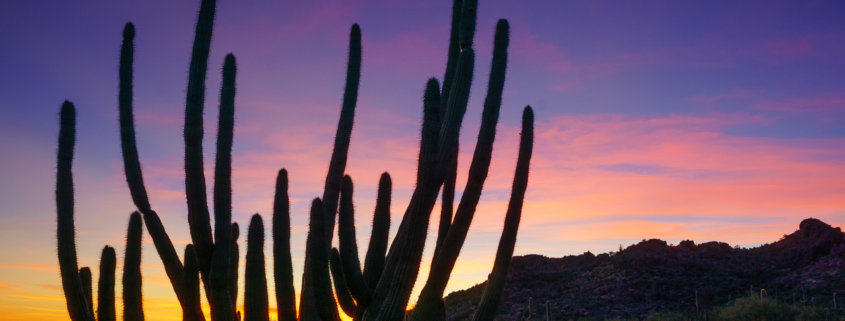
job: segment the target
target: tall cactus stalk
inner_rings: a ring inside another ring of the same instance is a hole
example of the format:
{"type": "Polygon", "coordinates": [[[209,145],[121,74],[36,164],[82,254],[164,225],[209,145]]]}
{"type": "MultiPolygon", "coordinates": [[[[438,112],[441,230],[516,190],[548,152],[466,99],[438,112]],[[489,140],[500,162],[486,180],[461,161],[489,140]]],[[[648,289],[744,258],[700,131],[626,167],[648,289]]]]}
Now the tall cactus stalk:
{"type": "Polygon", "coordinates": [[[105,246],[102,251],[99,271],[98,290],[97,321],[116,321],[115,298],[114,288],[115,282],[115,278],[116,256],[114,248],[109,246],[105,246]]]}
{"type": "Polygon", "coordinates": [[[193,244],[188,244],[185,249],[184,254],[184,271],[182,288],[185,289],[183,293],[185,300],[183,308],[183,321],[204,321],[205,319],[200,306],[200,285],[197,253],[193,244]]]}
{"type": "Polygon", "coordinates": [[[340,261],[346,283],[350,293],[354,297],[356,302],[366,305],[369,300],[370,293],[364,281],[358,257],[358,251],[357,242],[355,234],[354,221],[353,188],[353,182],[349,176],[345,176],[342,182],[338,220],[339,247],[341,259],[340,261]]]}
{"type": "Polygon", "coordinates": [[[363,276],[369,289],[375,289],[384,267],[385,254],[387,250],[388,240],[388,236],[390,225],[390,210],[392,187],[392,181],[390,175],[386,172],[381,175],[379,182],[376,203],[373,218],[372,229],[363,271],[363,276]]]}
{"type": "MultiPolygon", "coordinates": [[[[202,145],[203,133],[203,116],[206,72],[216,4],[216,0],[202,0],[195,31],[195,35],[189,69],[184,128],[183,132],[185,144],[185,186],[188,214],[188,219],[191,237],[198,259],[198,267],[203,280],[207,282],[213,244],[206,190],[206,184],[204,174],[202,145]]],[[[207,294],[211,298],[211,293],[207,294]]]]}
{"type": "Polygon", "coordinates": [[[534,117],[532,108],[528,105],[523,112],[521,137],[517,163],[509,202],[502,234],[498,246],[493,269],[488,278],[487,284],[478,307],[473,317],[473,321],[492,321],[505,284],[507,273],[513,253],[522,211],[522,207],[527,186],[530,160],[533,150],[533,125],[534,117]]]}
{"type": "Polygon", "coordinates": [[[232,236],[231,227],[231,153],[233,136],[234,114],[235,77],[236,73],[235,58],[232,54],[228,54],[225,59],[223,70],[223,78],[220,97],[220,113],[219,117],[215,171],[214,197],[215,233],[215,241],[209,271],[208,293],[212,316],[212,320],[218,321],[231,320],[235,317],[235,305],[229,292],[229,283],[231,240],[232,236]]]}
{"type": "MultiPolygon", "coordinates": [[[[350,30],[349,48],[346,77],[342,106],[328,171],[325,182],[322,199],[322,203],[325,208],[324,228],[327,229],[322,233],[326,239],[323,247],[327,258],[331,246],[340,189],[341,181],[345,171],[352,129],[360,79],[361,59],[361,31],[358,25],[354,24],[350,30]]],[[[315,303],[313,288],[309,282],[313,277],[308,274],[314,269],[310,268],[311,257],[314,253],[306,252],[305,257],[305,267],[302,280],[303,287],[300,302],[300,319],[304,321],[317,321],[319,307],[315,303]]],[[[328,278],[328,268],[325,276],[316,276],[316,278],[328,278]]]]}
{"type": "Polygon", "coordinates": [[[230,257],[228,279],[228,292],[234,306],[237,306],[238,298],[238,282],[239,260],[239,247],[237,243],[240,232],[238,223],[232,223],[231,230],[231,242],[230,257]]]}
{"type": "Polygon", "coordinates": [[[312,200],[309,223],[309,230],[306,243],[306,253],[311,253],[312,257],[312,261],[310,265],[306,264],[306,268],[311,270],[303,274],[311,277],[307,281],[312,287],[314,303],[318,308],[316,312],[319,319],[325,321],[338,321],[339,317],[334,299],[329,273],[328,260],[329,262],[329,253],[322,250],[324,248],[326,239],[323,234],[325,231],[325,206],[319,198],[312,200]]]}
{"type": "Polygon", "coordinates": [[[123,315],[124,321],[143,321],[144,317],[142,301],[142,284],[140,264],[141,260],[142,225],[141,216],[138,212],[134,212],[130,217],[127,233],[126,249],[125,249],[123,273],[123,315]]]}
{"type": "Polygon", "coordinates": [[[94,311],[93,301],[93,297],[92,274],[90,268],[86,266],[79,269],[79,276],[82,284],[83,292],[85,296],[85,303],[87,307],[88,311],[94,311]]]}
{"type": "Polygon", "coordinates": [[[74,196],[72,172],[73,151],[75,143],[76,112],[72,103],[65,101],[62,105],[60,115],[60,127],[58,145],[56,194],[57,218],[57,233],[58,257],[63,288],[70,318],[73,321],[94,321],[93,313],[86,303],[85,294],[79,272],[76,253],[74,219],[74,196]]]}
{"type": "Polygon", "coordinates": [[[252,216],[249,226],[247,237],[247,247],[245,273],[244,308],[244,321],[269,321],[269,307],[264,255],[264,229],[263,222],[260,215],[256,214],[252,216]]]}
{"type": "Polygon", "coordinates": [[[288,175],[286,169],[281,169],[277,175],[273,208],[272,226],[274,267],[274,276],[276,300],[279,320],[286,321],[296,321],[295,291],[293,281],[292,261],[290,251],[290,215],[288,191],[288,175]]]}

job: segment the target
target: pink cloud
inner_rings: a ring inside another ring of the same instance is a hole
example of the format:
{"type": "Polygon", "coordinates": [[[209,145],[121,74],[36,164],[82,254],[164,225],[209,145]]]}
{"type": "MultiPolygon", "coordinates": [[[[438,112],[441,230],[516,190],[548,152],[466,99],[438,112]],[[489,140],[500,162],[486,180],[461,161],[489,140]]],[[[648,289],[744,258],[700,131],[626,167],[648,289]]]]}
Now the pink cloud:
{"type": "Polygon", "coordinates": [[[509,50],[513,56],[512,60],[529,61],[535,64],[540,64],[546,69],[555,73],[567,73],[573,71],[574,66],[572,62],[561,48],[556,44],[540,38],[540,35],[532,32],[527,24],[519,23],[515,23],[511,25],[511,42],[509,46],[509,50]]]}
{"type": "Polygon", "coordinates": [[[802,98],[782,101],[774,101],[762,102],[755,105],[755,107],[764,110],[777,111],[789,113],[822,113],[845,112],[845,97],[839,96],[834,96],[830,97],[802,98]]]}
{"type": "Polygon", "coordinates": [[[764,44],[763,46],[770,54],[779,55],[806,55],[814,53],[813,38],[809,36],[796,37],[798,38],[775,41],[764,44]]]}

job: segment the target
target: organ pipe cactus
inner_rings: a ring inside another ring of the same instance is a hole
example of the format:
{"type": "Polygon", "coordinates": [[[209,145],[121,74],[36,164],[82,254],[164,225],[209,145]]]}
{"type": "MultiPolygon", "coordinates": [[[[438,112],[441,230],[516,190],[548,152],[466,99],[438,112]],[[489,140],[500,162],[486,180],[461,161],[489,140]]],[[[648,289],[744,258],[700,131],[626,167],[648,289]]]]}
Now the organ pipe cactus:
{"type": "Polygon", "coordinates": [[[105,246],[102,251],[100,264],[98,286],[98,292],[97,321],[116,321],[115,298],[114,288],[115,278],[116,256],[114,248],[109,246],[105,246]]]}
{"type": "Polygon", "coordinates": [[[256,214],[252,216],[249,226],[247,240],[247,247],[245,273],[244,306],[244,321],[269,321],[269,316],[268,312],[269,306],[264,257],[264,229],[263,222],[260,215],[256,214]]]}
{"type": "MultiPolygon", "coordinates": [[[[336,305],[356,320],[391,321],[403,318],[420,267],[430,217],[442,186],[441,216],[430,273],[411,316],[413,320],[445,320],[442,296],[472,221],[489,168],[501,102],[507,60],[508,24],[504,19],[497,23],[492,64],[480,129],[466,184],[456,211],[453,206],[460,129],[466,112],[475,61],[473,45],[477,6],[476,0],[454,0],[447,66],[442,88],[438,79],[429,79],[424,90],[423,117],[416,185],[393,242],[388,246],[392,182],[386,172],[380,178],[372,231],[363,267],[359,259],[354,223],[353,182],[349,176],[344,176],[359,86],[361,62],[361,31],[356,23],[350,32],[347,72],[342,107],[322,197],[312,201],[299,309],[297,313],[290,250],[290,218],[287,171],[280,170],[276,179],[272,224],[275,293],[280,320],[340,320],[336,305]],[[339,248],[331,248],[337,213],[339,248]]],[[[240,320],[237,303],[238,227],[231,220],[231,154],[233,134],[235,79],[235,57],[227,54],[224,64],[220,98],[213,203],[215,225],[212,231],[206,191],[202,149],[205,82],[216,2],[203,0],[197,22],[189,72],[184,125],[185,157],[185,185],[191,243],[185,249],[183,264],[159,218],[148,201],[135,140],[132,99],[132,77],[134,25],[126,24],[120,60],[119,108],[124,169],[129,190],[138,212],[130,216],[124,274],[124,313],[126,320],[143,320],[140,287],[140,220],[142,216],[182,309],[184,321],[206,320],[200,308],[200,284],[204,287],[213,320],[240,320]]],[[[57,199],[59,256],[63,282],[71,320],[94,320],[91,294],[86,294],[85,272],[78,271],[73,243],[72,178],[70,172],[73,142],[73,107],[62,108],[57,180],[57,199]]],[[[491,320],[501,293],[516,237],[526,185],[533,141],[533,112],[527,107],[523,116],[523,130],[512,193],[494,268],[474,320],[491,320]]],[[[263,223],[256,213],[249,226],[244,293],[244,320],[268,320],[269,311],[263,252],[263,223]]],[[[112,313],[106,308],[99,318],[108,320],[112,313]]],[[[104,249],[103,263],[108,273],[108,255],[104,249]]],[[[102,283],[108,286],[108,275],[101,275],[102,283]]],[[[106,297],[99,300],[109,307],[106,297]]],[[[110,293],[105,287],[97,292],[110,293]]]]}
{"type": "Polygon", "coordinates": [[[142,282],[140,266],[141,260],[141,252],[142,222],[140,213],[136,212],[131,214],[127,231],[127,238],[124,258],[123,277],[123,315],[124,321],[143,321],[144,317],[142,301],[142,282]]]}

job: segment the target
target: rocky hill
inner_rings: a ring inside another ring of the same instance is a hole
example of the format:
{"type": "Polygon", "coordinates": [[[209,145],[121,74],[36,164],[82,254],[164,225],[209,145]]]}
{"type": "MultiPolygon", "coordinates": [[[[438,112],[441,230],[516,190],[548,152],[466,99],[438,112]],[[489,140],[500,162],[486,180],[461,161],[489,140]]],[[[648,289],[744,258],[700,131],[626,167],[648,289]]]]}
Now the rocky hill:
{"type": "MultiPolygon", "coordinates": [[[[514,257],[509,271],[507,284],[498,311],[497,320],[524,320],[528,314],[530,299],[532,314],[542,316],[547,300],[554,320],[568,320],[583,317],[599,319],[618,317],[625,318],[641,318],[654,312],[689,311],[703,309],[726,304],[753,291],[759,295],[762,288],[767,296],[789,301],[812,303],[832,300],[833,293],[838,289],[840,302],[845,300],[845,250],[845,236],[840,228],[835,228],[819,220],[810,218],[801,222],[798,230],[776,242],[749,249],[734,248],[725,243],[713,242],[698,244],[688,240],[672,246],[659,239],[646,240],[617,252],[597,255],[588,252],[581,255],[553,258],[536,255],[514,257]]],[[[486,283],[481,283],[471,288],[453,293],[446,297],[447,314],[450,320],[470,320],[486,283]]]]}

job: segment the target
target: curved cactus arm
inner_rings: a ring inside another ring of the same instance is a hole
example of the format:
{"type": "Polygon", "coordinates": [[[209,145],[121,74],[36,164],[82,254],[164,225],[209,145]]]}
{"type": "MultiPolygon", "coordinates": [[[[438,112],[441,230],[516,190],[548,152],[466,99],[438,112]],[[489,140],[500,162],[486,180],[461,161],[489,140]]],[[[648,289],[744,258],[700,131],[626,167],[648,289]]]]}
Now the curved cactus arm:
{"type": "Polygon", "coordinates": [[[190,233],[198,257],[198,267],[204,284],[208,285],[208,275],[213,244],[206,190],[203,161],[202,143],[203,135],[203,115],[206,73],[216,4],[216,0],[202,0],[195,31],[195,35],[190,63],[185,112],[185,118],[183,134],[185,143],[185,187],[188,211],[188,218],[190,233]]]}
{"type": "Polygon", "coordinates": [[[454,219],[440,250],[437,254],[432,263],[431,271],[425,286],[421,292],[416,311],[422,311],[433,302],[442,300],[442,296],[472,221],[490,165],[493,145],[499,113],[507,63],[508,27],[507,21],[501,19],[497,25],[492,65],[482,117],[482,122],[469,172],[468,180],[454,219]]]}
{"type": "Polygon", "coordinates": [[[505,284],[508,269],[513,253],[520,221],[525,192],[527,188],[530,161],[533,149],[533,127],[534,117],[532,108],[528,105],[523,112],[521,137],[518,157],[509,204],[501,237],[498,246],[494,265],[478,307],[473,317],[473,321],[492,321],[505,284]]]}
{"type": "Polygon", "coordinates": [[[149,212],[151,208],[143,181],[141,167],[137,156],[138,154],[135,136],[134,123],[132,108],[133,94],[133,77],[134,43],[135,29],[133,23],[127,23],[124,28],[122,44],[120,54],[119,77],[119,116],[122,153],[124,157],[124,171],[133,201],[141,212],[149,212]]]}
{"type": "Polygon", "coordinates": [[[365,282],[361,271],[360,262],[358,256],[358,250],[354,223],[353,183],[350,177],[346,175],[343,180],[341,189],[338,222],[338,238],[340,253],[340,259],[338,262],[343,271],[345,281],[344,285],[357,302],[363,305],[367,305],[369,301],[370,293],[365,282]]]}
{"type": "Polygon", "coordinates": [[[288,191],[288,174],[286,169],[280,169],[277,175],[273,208],[272,226],[275,294],[279,319],[283,321],[296,321],[295,291],[293,281],[292,261],[290,251],[290,215],[288,191]]]}
{"type": "Polygon", "coordinates": [[[113,247],[105,246],[102,251],[99,271],[98,288],[98,292],[97,321],[116,321],[115,298],[114,288],[115,282],[116,255],[113,247]]]}
{"type": "Polygon", "coordinates": [[[89,311],[94,311],[93,304],[93,294],[92,279],[92,275],[91,271],[89,267],[86,266],[79,269],[79,275],[85,297],[86,305],[89,311]]]}
{"type": "MultiPolygon", "coordinates": [[[[361,33],[359,24],[354,24],[350,31],[349,48],[345,86],[341,113],[334,142],[329,168],[327,174],[321,203],[325,206],[324,230],[323,234],[326,239],[324,243],[325,256],[328,256],[332,241],[341,183],[345,170],[357,99],[360,78],[361,58],[361,33]]],[[[305,260],[305,267],[302,282],[302,290],[300,302],[300,320],[305,321],[316,321],[319,308],[315,303],[313,289],[309,282],[311,270],[310,265],[312,253],[306,251],[305,260]]]]}
{"type": "Polygon", "coordinates": [[[329,265],[336,296],[338,303],[345,314],[351,317],[355,317],[357,308],[356,303],[348,288],[348,282],[345,277],[342,264],[340,254],[337,248],[332,248],[332,250],[329,261],[329,265]]]}
{"type": "Polygon", "coordinates": [[[239,237],[239,225],[236,223],[231,223],[231,242],[229,267],[228,282],[228,290],[232,303],[236,308],[238,300],[238,287],[239,255],[239,247],[237,242],[239,237]]]}
{"type": "Polygon", "coordinates": [[[254,214],[251,219],[249,226],[247,238],[247,247],[245,271],[244,308],[244,321],[269,321],[269,306],[265,266],[264,249],[264,229],[263,222],[259,214],[254,214]]]}
{"type": "Polygon", "coordinates": [[[211,310],[212,320],[232,320],[235,316],[235,303],[231,299],[228,286],[231,243],[231,154],[233,136],[236,63],[235,58],[231,53],[225,57],[220,98],[214,189],[215,243],[213,250],[208,274],[207,295],[211,310]]]}
{"type": "Polygon", "coordinates": [[[127,236],[123,272],[123,317],[124,321],[144,321],[142,293],[142,282],[140,265],[141,261],[142,224],[141,215],[137,212],[131,213],[127,231],[127,236]]]}
{"type": "Polygon", "coordinates": [[[127,23],[123,32],[123,42],[121,48],[119,74],[119,111],[122,153],[126,180],[135,205],[143,215],[144,220],[155,247],[163,263],[167,275],[181,304],[183,300],[182,264],[172,243],[157,214],[151,209],[144,184],[142,172],[139,160],[135,136],[132,100],[132,71],[135,29],[133,24],[127,23]]]}
{"type": "Polygon", "coordinates": [[[309,229],[306,244],[306,252],[312,256],[311,265],[305,266],[311,270],[304,274],[309,277],[308,282],[312,287],[314,303],[318,308],[315,316],[318,320],[329,321],[340,321],[335,300],[332,290],[332,286],[329,274],[329,252],[323,251],[325,239],[324,232],[325,217],[324,212],[324,206],[319,198],[315,198],[312,202],[309,221],[309,229]]]}
{"type": "Polygon", "coordinates": [[[388,241],[390,224],[390,209],[392,186],[392,181],[390,175],[386,172],[381,174],[379,182],[375,209],[373,218],[372,229],[363,271],[363,276],[369,289],[375,289],[384,268],[384,264],[388,241]]]}
{"type": "Polygon", "coordinates": [[[184,274],[182,287],[184,290],[184,300],[182,303],[183,317],[183,321],[204,321],[205,318],[201,309],[200,288],[199,279],[198,260],[195,248],[193,244],[188,244],[185,249],[184,256],[184,274]]]}
{"type": "Polygon", "coordinates": [[[60,128],[58,142],[56,185],[55,193],[57,212],[57,250],[63,288],[69,314],[71,321],[94,321],[93,313],[86,303],[85,295],[79,273],[77,259],[75,242],[73,181],[72,172],[73,151],[75,142],[75,123],[76,115],[74,105],[66,100],[62,105],[60,115],[60,128]]]}

